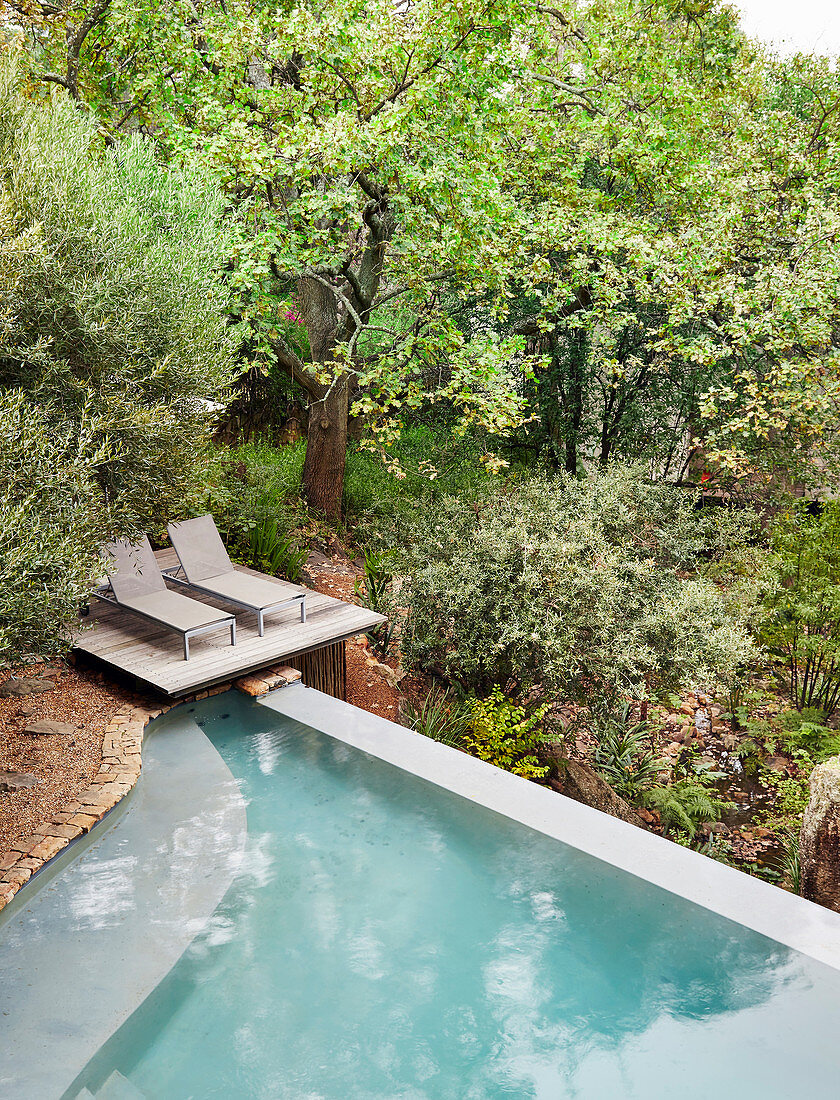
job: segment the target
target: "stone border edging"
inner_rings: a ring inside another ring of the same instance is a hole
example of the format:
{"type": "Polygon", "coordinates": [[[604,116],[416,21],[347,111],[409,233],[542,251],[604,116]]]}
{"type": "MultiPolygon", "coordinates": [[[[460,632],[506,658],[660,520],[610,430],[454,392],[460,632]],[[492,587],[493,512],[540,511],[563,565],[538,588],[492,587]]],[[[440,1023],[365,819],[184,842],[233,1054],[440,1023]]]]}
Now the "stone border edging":
{"type": "Polygon", "coordinates": [[[11,901],[23,885],[64,850],[72,841],[87,833],[131,791],[139,778],[142,766],[142,741],[147,724],[176,706],[218,695],[235,687],[247,695],[256,696],[300,680],[301,672],[288,666],[274,665],[260,672],[170,701],[155,703],[136,702],[118,711],[105,726],[99,770],[87,788],[61,810],[39,824],[37,831],[24,837],[0,855],[0,911],[11,901]]]}
{"type": "Polygon", "coordinates": [[[123,707],[107,723],[103,738],[99,770],[90,783],[75,799],[41,823],[35,832],[19,840],[0,856],[0,911],[12,900],[20,888],[78,837],[87,833],[132,790],[140,776],[142,764],[141,748],[145,729],[149,722],[178,705],[227,691],[232,685],[228,683],[170,702],[136,703],[123,707]]]}

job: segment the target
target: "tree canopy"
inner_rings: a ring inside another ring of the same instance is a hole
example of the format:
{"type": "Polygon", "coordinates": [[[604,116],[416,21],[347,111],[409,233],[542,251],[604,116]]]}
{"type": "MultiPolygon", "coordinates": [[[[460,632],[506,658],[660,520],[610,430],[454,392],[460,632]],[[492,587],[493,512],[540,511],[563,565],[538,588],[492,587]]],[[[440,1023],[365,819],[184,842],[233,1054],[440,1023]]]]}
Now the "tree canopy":
{"type": "Polygon", "coordinates": [[[836,239],[840,83],[831,65],[813,59],[773,60],[743,37],[732,10],[710,0],[608,0],[555,7],[517,0],[483,0],[297,4],[132,3],[102,0],[20,6],[5,0],[24,36],[37,35],[40,56],[32,74],[92,108],[113,140],[136,130],[153,134],[173,162],[201,161],[223,180],[244,232],[229,264],[236,313],[251,329],[244,356],[285,368],[305,391],[311,412],[304,484],[311,502],[335,516],[339,508],[349,410],[362,414],[387,443],[395,412],[431,400],[445,402],[460,422],[504,433],[528,418],[535,385],[553,408],[535,407],[550,422],[567,470],[647,445],[653,465],[678,478],[692,458],[738,476],[785,466],[798,475],[836,462],[838,249],[836,239]]]}

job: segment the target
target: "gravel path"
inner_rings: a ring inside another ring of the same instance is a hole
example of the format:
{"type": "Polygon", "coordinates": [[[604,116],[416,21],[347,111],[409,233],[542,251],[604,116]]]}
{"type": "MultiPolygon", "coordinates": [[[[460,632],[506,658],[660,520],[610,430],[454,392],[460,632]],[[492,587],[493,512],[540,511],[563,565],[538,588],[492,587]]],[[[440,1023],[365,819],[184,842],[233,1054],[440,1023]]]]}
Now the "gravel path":
{"type": "Polygon", "coordinates": [[[37,777],[37,786],[0,794],[0,854],[17,840],[34,832],[39,823],[68,803],[87,786],[99,768],[104,727],[126,701],[129,695],[116,685],[102,683],[102,674],[77,670],[62,662],[11,670],[10,675],[24,679],[30,677],[45,678],[56,684],[52,690],[36,694],[0,698],[0,770],[28,773],[37,777]],[[74,733],[38,735],[25,733],[24,728],[40,719],[50,719],[74,726],[74,733]]]}

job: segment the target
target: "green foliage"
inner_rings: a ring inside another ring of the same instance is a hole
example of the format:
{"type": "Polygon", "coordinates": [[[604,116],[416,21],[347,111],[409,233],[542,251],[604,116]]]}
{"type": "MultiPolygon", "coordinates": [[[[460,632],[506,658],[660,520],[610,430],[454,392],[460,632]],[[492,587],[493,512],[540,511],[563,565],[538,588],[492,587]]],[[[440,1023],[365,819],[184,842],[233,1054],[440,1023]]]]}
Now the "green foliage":
{"type": "Polygon", "coordinates": [[[683,831],[692,840],[701,824],[718,821],[731,804],[715,797],[705,783],[698,777],[687,777],[667,785],[655,785],[641,792],[641,800],[644,806],[657,813],[666,832],[677,830],[683,831]]]}
{"type": "Polygon", "coordinates": [[[486,699],[474,698],[469,705],[469,729],[464,738],[464,746],[479,758],[518,775],[531,779],[543,779],[550,768],[540,763],[538,754],[544,738],[542,727],[546,707],[539,707],[529,712],[526,707],[514,704],[497,686],[486,699]]]}
{"type": "Polygon", "coordinates": [[[254,527],[268,521],[275,521],[281,529],[292,530],[307,520],[307,512],[300,499],[300,477],[305,451],[304,443],[274,446],[259,439],[216,453],[217,473],[204,505],[204,510],[212,512],[231,552],[243,560],[248,560],[250,535],[254,527]]]}
{"type": "Polygon", "coordinates": [[[307,557],[307,548],[301,549],[287,536],[280,531],[276,520],[265,515],[249,531],[249,554],[250,564],[262,571],[296,582],[300,580],[303,566],[307,557]]]}
{"type": "Polygon", "coordinates": [[[545,422],[537,425],[568,468],[633,452],[676,475],[685,469],[691,436],[705,435],[705,451],[734,473],[796,456],[815,472],[814,451],[837,458],[838,258],[834,231],[840,192],[840,117],[823,106],[837,101],[839,74],[826,58],[775,59],[746,40],[731,4],[629,0],[549,6],[517,0],[348,4],[339,0],[308,4],[149,5],[114,0],[55,12],[53,5],[15,5],[14,21],[33,48],[33,62],[59,75],[115,138],[129,128],[155,132],[173,159],[200,154],[222,178],[246,228],[230,272],[255,356],[283,365],[319,399],[327,376],[359,370],[358,410],[389,420],[432,395],[461,421],[505,433],[521,419],[520,396],[533,396],[545,422]]]}
{"type": "Polygon", "coordinates": [[[830,716],[840,701],[840,503],[827,501],[819,516],[811,516],[804,504],[791,507],[777,518],[772,533],[775,573],[772,584],[764,599],[765,613],[761,626],[761,636],[768,649],[786,664],[791,696],[797,708],[816,707],[830,716]]]}
{"type": "Polygon", "coordinates": [[[801,869],[800,846],[800,830],[788,828],[783,834],[784,846],[780,862],[780,869],[791,891],[797,894],[801,894],[801,869]]]}
{"type": "Polygon", "coordinates": [[[59,96],[44,108],[31,104],[15,91],[16,71],[7,66],[0,70],[0,162],[5,167],[0,187],[0,388],[20,388],[47,413],[56,433],[76,438],[83,418],[96,426],[95,442],[108,444],[109,455],[95,472],[110,510],[128,522],[154,528],[188,509],[206,487],[206,434],[212,414],[210,402],[218,399],[227,383],[236,330],[226,328],[222,315],[228,298],[218,273],[231,241],[221,221],[221,196],[207,180],[194,172],[161,169],[152,143],[138,137],[107,151],[94,124],[59,96]]]}
{"type": "Polygon", "coordinates": [[[772,809],[761,815],[761,823],[772,829],[790,827],[792,823],[798,826],[801,822],[810,797],[808,778],[807,774],[803,775],[789,776],[767,769],[761,773],[761,785],[772,792],[772,809]]]}
{"type": "Polygon", "coordinates": [[[444,424],[410,423],[403,426],[383,457],[383,452],[353,446],[348,452],[344,489],[344,510],[361,540],[390,545],[401,536],[401,527],[411,520],[418,505],[436,500],[450,494],[470,499],[483,493],[494,480],[481,463],[481,458],[488,448],[488,439],[480,433],[472,432],[453,437],[444,424]]]}
{"type": "Polygon", "coordinates": [[[462,747],[469,727],[469,709],[447,693],[433,688],[426,696],[419,706],[409,699],[405,700],[402,707],[404,722],[408,727],[425,736],[453,747],[462,747]]]}
{"type": "Polygon", "coordinates": [[[664,764],[650,747],[650,732],[648,724],[642,721],[632,724],[630,706],[626,704],[619,712],[608,715],[605,721],[596,724],[597,745],[593,759],[595,767],[615,791],[630,802],[637,802],[644,790],[655,784],[664,764]]]}
{"type": "MultiPolygon", "coordinates": [[[[733,859],[732,843],[727,837],[711,831],[706,842],[696,847],[697,852],[728,866],[734,866],[733,859]]],[[[680,834],[686,838],[687,846],[691,846],[691,839],[685,834],[680,834]]]]}
{"type": "Polygon", "coordinates": [[[56,435],[50,419],[42,410],[31,406],[21,391],[7,391],[0,395],[0,654],[7,661],[19,660],[31,654],[50,654],[62,650],[68,643],[66,624],[72,621],[90,589],[103,539],[107,537],[108,525],[103,493],[97,479],[98,466],[107,455],[95,441],[98,425],[86,420],[81,423],[76,439],[56,435]]]}
{"type": "Polygon", "coordinates": [[[784,750],[795,754],[804,753],[810,767],[840,753],[840,733],[824,724],[825,715],[815,708],[805,708],[802,712],[792,711],[785,712],[778,717],[781,730],[778,740],[784,750]]]}
{"type": "Polygon", "coordinates": [[[696,685],[749,661],[755,653],[747,632],[729,608],[719,589],[700,575],[702,561],[730,536],[718,527],[719,518],[696,513],[691,495],[665,486],[648,484],[638,470],[614,465],[583,480],[538,477],[504,485],[471,501],[448,497],[419,508],[414,526],[405,530],[401,546],[409,579],[405,596],[408,614],[403,634],[403,652],[410,663],[478,694],[488,693],[495,684],[507,689],[533,688],[587,702],[594,696],[636,696],[677,688],[689,679],[696,685]]]}
{"type": "Polygon", "coordinates": [[[222,315],[228,296],[217,275],[230,241],[221,221],[221,197],[211,183],[194,172],[161,169],[151,142],[137,138],[108,150],[93,122],[60,97],[41,107],[28,101],[16,89],[17,73],[9,63],[0,66],[0,416],[4,441],[3,512],[0,522],[4,591],[3,656],[60,650],[67,642],[65,625],[98,572],[94,551],[112,535],[161,527],[166,520],[201,506],[209,472],[206,436],[212,414],[210,403],[221,395],[227,382],[235,330],[226,328],[222,315]]]}
{"type": "MultiPolygon", "coordinates": [[[[391,609],[390,592],[393,579],[393,555],[368,549],[364,551],[364,574],[362,583],[356,580],[355,591],[356,597],[367,607],[378,613],[387,615],[391,609]]],[[[393,617],[386,622],[378,625],[365,633],[377,653],[386,655],[390,647],[395,627],[393,617]]]]}

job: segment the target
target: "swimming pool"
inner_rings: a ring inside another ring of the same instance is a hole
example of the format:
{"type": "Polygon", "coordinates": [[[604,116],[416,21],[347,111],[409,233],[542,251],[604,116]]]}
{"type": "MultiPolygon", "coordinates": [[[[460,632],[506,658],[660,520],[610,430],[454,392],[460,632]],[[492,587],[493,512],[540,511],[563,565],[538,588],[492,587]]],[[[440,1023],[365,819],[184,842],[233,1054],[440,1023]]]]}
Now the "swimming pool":
{"type": "MultiPolygon", "coordinates": [[[[195,737],[198,724],[229,770],[247,815],[247,837],[229,827],[218,847],[237,850],[224,896],[193,921],[185,951],[86,1064],[64,1095],[185,1099],[189,1097],[331,1098],[662,1097],[792,1097],[806,1088],[811,1097],[837,1096],[840,972],[730,920],[291,719],[232,693],[174,712],[144,750],[144,785],[154,780],[156,752],[164,752],[173,767],[179,732],[195,737]]],[[[100,843],[107,853],[136,812],[131,806],[100,843]]],[[[71,860],[50,885],[54,892],[75,865],[71,860]]],[[[114,960],[108,981],[120,983],[120,963],[114,960]]],[[[95,843],[83,858],[96,863],[95,843]]]]}

